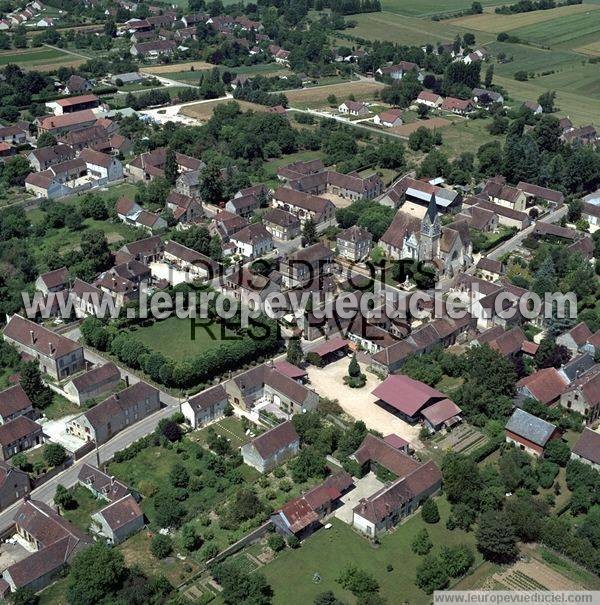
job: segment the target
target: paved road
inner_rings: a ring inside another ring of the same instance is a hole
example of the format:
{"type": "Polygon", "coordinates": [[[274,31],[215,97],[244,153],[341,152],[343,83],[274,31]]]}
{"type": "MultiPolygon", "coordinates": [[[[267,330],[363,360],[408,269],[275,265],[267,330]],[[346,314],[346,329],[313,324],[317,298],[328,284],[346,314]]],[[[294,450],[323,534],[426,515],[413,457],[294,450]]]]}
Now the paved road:
{"type": "MultiPolygon", "coordinates": [[[[97,454],[101,464],[112,458],[116,452],[127,447],[137,440],[153,432],[161,419],[165,418],[179,410],[180,400],[167,393],[160,391],[160,399],[163,406],[160,410],[127,428],[119,433],[108,442],[98,447],[96,451],[91,452],[76,462],[72,466],[56,476],[38,488],[32,491],[31,497],[51,504],[58,483],[68,487],[76,484],[78,472],[84,463],[97,464],[97,454]]],[[[12,523],[14,514],[21,502],[17,502],[0,513],[0,532],[12,523]]],[[[105,359],[92,351],[85,349],[85,358],[93,363],[106,363],[105,359]]],[[[120,367],[121,374],[128,377],[131,385],[141,380],[134,374],[120,367]]]]}

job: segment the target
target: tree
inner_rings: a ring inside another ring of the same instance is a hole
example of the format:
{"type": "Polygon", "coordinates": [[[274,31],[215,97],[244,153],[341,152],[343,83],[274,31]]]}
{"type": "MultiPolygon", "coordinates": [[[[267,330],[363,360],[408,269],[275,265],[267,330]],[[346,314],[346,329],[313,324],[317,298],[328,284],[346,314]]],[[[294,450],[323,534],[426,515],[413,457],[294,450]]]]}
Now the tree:
{"type": "Polygon", "coordinates": [[[518,553],[516,542],[516,538],[508,517],[503,513],[489,511],[482,514],[476,534],[478,550],[483,554],[486,559],[501,563],[505,563],[514,560],[518,553]]]}
{"type": "Polygon", "coordinates": [[[275,552],[279,552],[285,548],[285,541],[281,534],[277,533],[273,533],[269,535],[267,540],[268,546],[275,552]]]}
{"type": "Polygon", "coordinates": [[[494,70],[494,66],[495,65],[491,64],[487,67],[485,75],[484,84],[485,88],[488,89],[491,87],[493,80],[494,70]]]}
{"type": "Polygon", "coordinates": [[[306,221],[302,230],[302,235],[301,240],[304,247],[314,244],[318,241],[318,234],[315,223],[312,219],[306,221]]]}
{"type": "Polygon", "coordinates": [[[171,442],[175,442],[180,441],[182,436],[182,432],[180,426],[175,422],[171,420],[166,420],[161,424],[159,424],[159,428],[160,432],[167,440],[171,442]]]}
{"type": "Polygon", "coordinates": [[[200,183],[199,188],[202,199],[208,203],[215,204],[222,200],[224,192],[223,191],[223,183],[221,173],[219,167],[214,163],[209,163],[200,174],[200,183]]]}
{"type": "Polygon", "coordinates": [[[170,555],[172,551],[173,547],[172,539],[168,536],[160,534],[156,534],[152,539],[150,547],[151,552],[154,557],[158,559],[163,559],[170,555]]]}
{"type": "Polygon", "coordinates": [[[8,186],[17,186],[22,187],[25,183],[25,179],[31,170],[31,166],[24,156],[16,155],[9,159],[4,164],[4,168],[2,172],[2,179],[8,186]]]}
{"type": "Polygon", "coordinates": [[[525,542],[532,542],[536,541],[540,538],[545,520],[548,515],[548,505],[540,499],[534,498],[528,493],[520,493],[507,499],[505,507],[505,512],[516,535],[519,539],[525,542]]]}
{"type": "Polygon", "coordinates": [[[36,144],[37,148],[42,148],[50,146],[53,146],[57,144],[57,140],[52,134],[48,132],[44,132],[38,136],[36,144]]]}
{"type": "Polygon", "coordinates": [[[177,160],[175,151],[169,147],[168,147],[166,151],[164,172],[165,178],[170,185],[174,185],[177,179],[179,172],[179,168],[177,160]]]}
{"type": "Polygon", "coordinates": [[[322,478],[326,477],[326,461],[324,456],[313,445],[302,449],[297,457],[291,461],[289,465],[294,482],[299,483],[304,483],[309,477],[322,478]]]}
{"type": "Polygon", "coordinates": [[[556,92],[552,91],[548,91],[538,96],[538,102],[542,108],[544,113],[553,113],[555,110],[554,103],[556,96],[556,92]]]}
{"type": "Polygon", "coordinates": [[[412,541],[411,547],[413,552],[419,555],[424,555],[428,554],[433,546],[433,544],[429,536],[429,534],[426,528],[422,528],[412,541]]]}
{"type": "Polygon", "coordinates": [[[158,526],[162,528],[178,527],[185,514],[185,510],[181,503],[177,501],[172,489],[166,488],[161,488],[154,496],[155,519],[158,526]]]}
{"type": "Polygon", "coordinates": [[[332,591],[327,591],[318,594],[314,600],[313,605],[345,605],[341,601],[337,599],[332,591]]]}
{"type": "Polygon", "coordinates": [[[54,467],[60,466],[66,459],[67,455],[65,449],[61,444],[55,443],[47,443],[44,447],[43,456],[44,460],[49,466],[54,467]]]}
{"type": "Polygon", "coordinates": [[[571,451],[567,443],[559,439],[553,439],[546,445],[545,454],[546,459],[562,467],[566,466],[570,459],[571,451]]]}
{"type": "Polygon", "coordinates": [[[197,550],[201,546],[202,542],[201,538],[198,535],[195,528],[192,524],[188,523],[182,527],[181,532],[181,544],[184,549],[188,552],[192,552],[197,550]]]}
{"type": "Polygon", "coordinates": [[[43,409],[52,403],[53,398],[52,391],[43,383],[40,371],[36,361],[29,361],[22,364],[20,374],[20,384],[23,389],[35,407],[43,409]]]}
{"type": "Polygon", "coordinates": [[[189,474],[187,470],[183,464],[178,462],[174,464],[169,473],[169,481],[173,487],[187,487],[189,483],[190,479],[189,474]]]}
{"type": "Polygon", "coordinates": [[[563,345],[557,345],[553,338],[546,337],[542,339],[534,357],[534,363],[538,369],[548,368],[552,367],[559,368],[564,364],[568,362],[571,356],[569,350],[563,345]]]}
{"type": "Polygon", "coordinates": [[[417,111],[419,119],[423,119],[423,120],[427,118],[429,114],[429,108],[428,106],[421,103],[418,106],[417,111]]]}
{"type": "Polygon", "coordinates": [[[253,489],[249,488],[242,488],[237,491],[234,499],[230,504],[227,513],[232,519],[234,521],[238,523],[254,518],[263,511],[263,505],[253,489]]]}
{"type": "Polygon", "coordinates": [[[77,502],[70,491],[65,488],[62,484],[57,484],[56,491],[54,497],[54,502],[63,510],[71,510],[77,507],[77,502]]]}
{"type": "Polygon", "coordinates": [[[337,579],[337,581],[342,587],[351,592],[356,596],[359,597],[370,594],[375,593],[379,590],[379,585],[376,579],[370,574],[354,565],[348,565],[342,572],[337,579]]]}
{"type": "Polygon", "coordinates": [[[449,580],[448,576],[440,559],[429,554],[418,567],[416,574],[416,585],[428,594],[432,594],[436,590],[441,590],[448,585],[449,580]]]}
{"type": "Polygon", "coordinates": [[[474,561],[474,555],[471,549],[466,545],[457,545],[455,546],[443,546],[440,555],[441,562],[446,572],[450,577],[457,578],[463,576],[470,568],[474,561]]]}
{"type": "Polygon", "coordinates": [[[68,593],[68,600],[71,605],[87,605],[101,602],[106,599],[120,588],[127,572],[122,554],[119,550],[110,548],[103,542],[97,542],[88,548],[78,553],[74,558],[70,567],[68,593]]]}
{"type": "Polygon", "coordinates": [[[15,454],[11,459],[11,465],[21,470],[25,470],[31,466],[26,455],[22,452],[15,454]]]}
{"type": "Polygon", "coordinates": [[[297,366],[301,366],[304,360],[304,355],[299,338],[290,338],[288,341],[286,356],[287,361],[292,364],[297,366]]]}
{"type": "Polygon", "coordinates": [[[254,605],[268,605],[271,603],[272,589],[268,584],[264,575],[257,573],[249,573],[245,571],[238,565],[233,564],[230,562],[224,562],[214,567],[213,572],[213,576],[223,589],[221,593],[221,597],[226,605],[239,605],[242,603],[246,603],[254,605]]]}

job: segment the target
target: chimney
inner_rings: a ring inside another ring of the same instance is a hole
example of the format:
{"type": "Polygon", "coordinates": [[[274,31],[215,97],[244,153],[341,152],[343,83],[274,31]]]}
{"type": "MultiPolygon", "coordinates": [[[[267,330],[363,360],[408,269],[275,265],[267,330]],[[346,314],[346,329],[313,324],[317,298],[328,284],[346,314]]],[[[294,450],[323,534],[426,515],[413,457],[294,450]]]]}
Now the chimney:
{"type": "Polygon", "coordinates": [[[29,330],[31,342],[31,344],[35,344],[35,337],[34,330],[29,330]]]}
{"type": "Polygon", "coordinates": [[[114,396],[115,400],[117,400],[118,402],[119,398],[119,393],[115,393],[114,396]]]}
{"type": "Polygon", "coordinates": [[[111,476],[110,479],[110,483],[111,487],[113,487],[115,483],[115,476],[111,476]]]}
{"type": "Polygon", "coordinates": [[[52,355],[54,352],[54,348],[51,342],[48,343],[49,353],[52,355]]]}
{"type": "Polygon", "coordinates": [[[127,388],[129,385],[129,377],[126,373],[125,377],[125,381],[127,388]]]}

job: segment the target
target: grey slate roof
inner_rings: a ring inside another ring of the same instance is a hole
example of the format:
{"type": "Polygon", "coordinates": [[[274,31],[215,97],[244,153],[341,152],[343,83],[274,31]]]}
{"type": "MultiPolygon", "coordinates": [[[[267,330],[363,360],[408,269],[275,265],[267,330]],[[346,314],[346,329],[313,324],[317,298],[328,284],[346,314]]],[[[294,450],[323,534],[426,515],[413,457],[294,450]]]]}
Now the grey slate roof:
{"type": "Polygon", "coordinates": [[[549,439],[556,429],[556,426],[529,413],[517,408],[505,426],[507,430],[528,440],[540,446],[544,447],[549,439]]]}

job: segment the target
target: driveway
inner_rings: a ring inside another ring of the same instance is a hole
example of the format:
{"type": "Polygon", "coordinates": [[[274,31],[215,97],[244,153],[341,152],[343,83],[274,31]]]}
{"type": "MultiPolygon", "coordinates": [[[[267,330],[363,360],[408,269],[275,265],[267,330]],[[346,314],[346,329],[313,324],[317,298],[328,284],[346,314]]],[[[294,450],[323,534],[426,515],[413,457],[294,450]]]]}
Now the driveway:
{"type": "Polygon", "coordinates": [[[356,420],[362,420],[368,428],[380,432],[385,436],[393,432],[413,444],[418,440],[419,426],[412,426],[376,404],[377,398],[370,393],[382,382],[374,374],[367,372],[365,363],[360,365],[367,378],[367,384],[359,389],[353,389],[343,384],[343,379],[347,374],[350,357],[345,357],[322,368],[309,366],[307,371],[313,388],[322,396],[331,399],[336,399],[345,412],[356,420]]]}
{"type": "Polygon", "coordinates": [[[350,525],[352,524],[353,516],[353,510],[361,499],[369,497],[381,489],[385,485],[376,476],[373,472],[369,472],[367,475],[355,482],[355,488],[346,494],[341,499],[343,505],[334,512],[335,517],[350,525]]]}
{"type": "MultiPolygon", "coordinates": [[[[55,420],[40,420],[39,422],[42,426],[44,433],[49,436],[50,440],[63,446],[67,451],[74,452],[84,445],[85,445],[85,441],[67,432],[67,423],[80,414],[71,414],[55,420]]],[[[82,414],[86,408],[82,408],[82,414]]]]}

